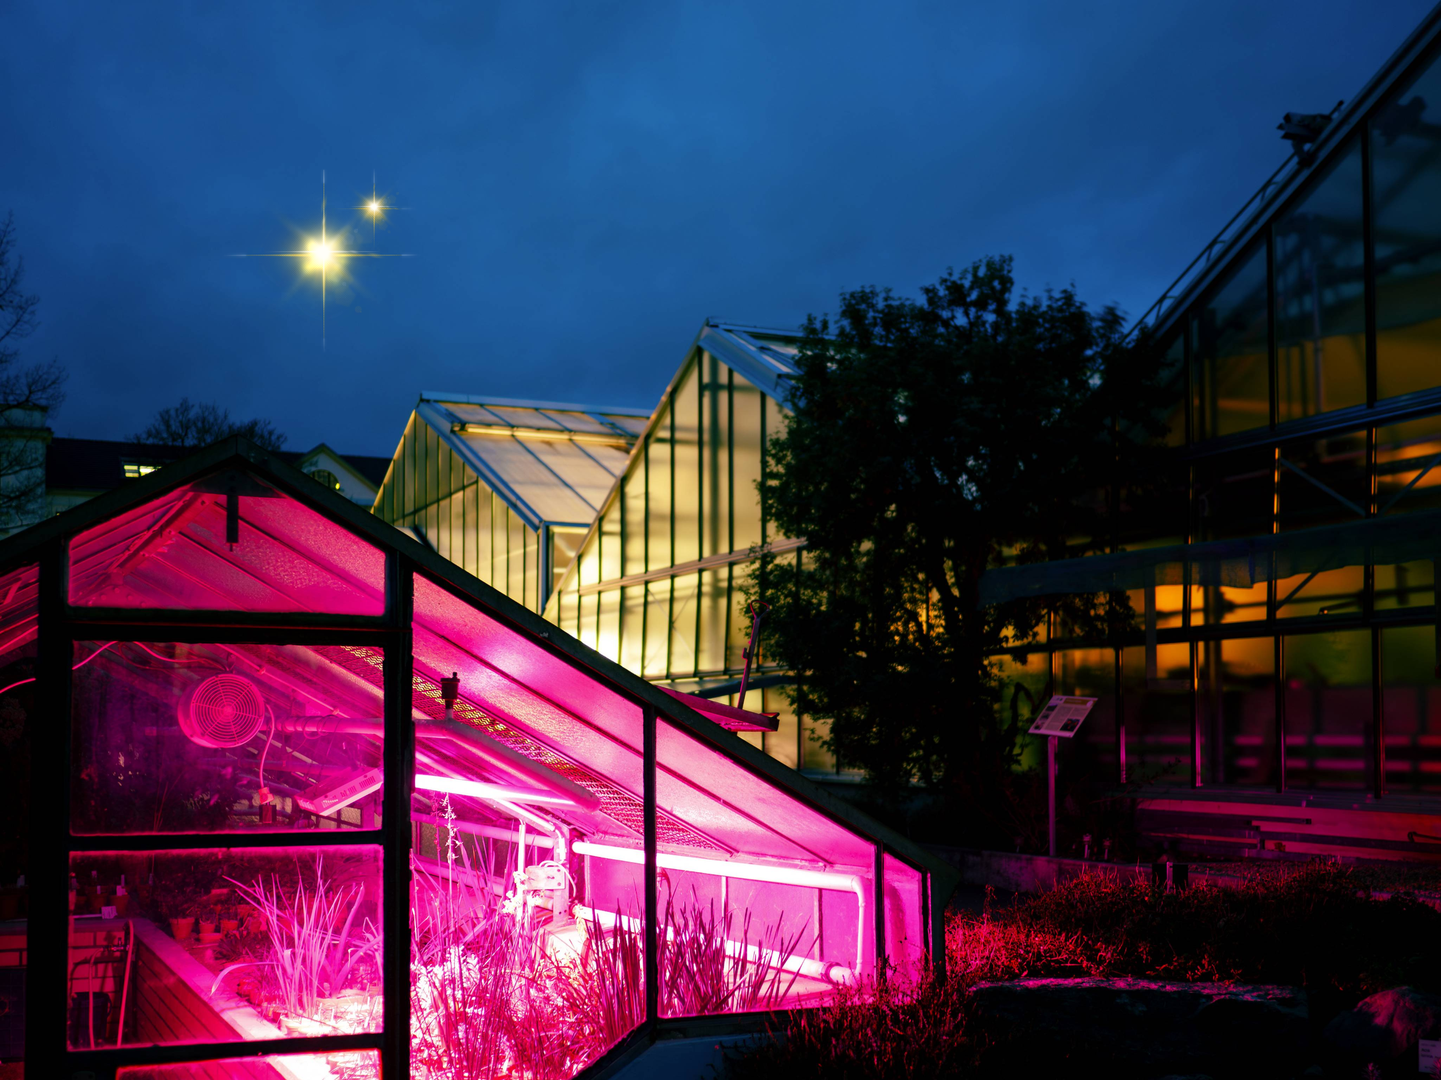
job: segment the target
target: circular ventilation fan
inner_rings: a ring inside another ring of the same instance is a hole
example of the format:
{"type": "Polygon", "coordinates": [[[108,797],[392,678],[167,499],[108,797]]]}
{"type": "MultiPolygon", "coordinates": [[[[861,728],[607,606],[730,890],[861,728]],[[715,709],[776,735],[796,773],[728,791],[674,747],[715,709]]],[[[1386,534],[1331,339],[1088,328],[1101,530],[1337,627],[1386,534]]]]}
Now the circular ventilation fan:
{"type": "Polygon", "coordinates": [[[260,729],[264,716],[264,703],[257,688],[248,679],[232,674],[219,674],[207,678],[187,693],[180,703],[178,715],[181,728],[185,735],[197,744],[213,748],[233,748],[250,741],[260,729]]]}

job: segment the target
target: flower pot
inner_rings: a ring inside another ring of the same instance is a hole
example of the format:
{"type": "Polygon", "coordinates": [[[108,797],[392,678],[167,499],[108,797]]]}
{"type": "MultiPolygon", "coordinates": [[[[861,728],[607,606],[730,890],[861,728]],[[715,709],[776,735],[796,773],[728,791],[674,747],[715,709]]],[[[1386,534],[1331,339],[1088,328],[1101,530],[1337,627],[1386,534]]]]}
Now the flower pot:
{"type": "Polygon", "coordinates": [[[249,917],[246,923],[247,932],[254,934],[260,934],[266,932],[267,928],[267,921],[264,915],[260,914],[256,914],[249,917]]]}
{"type": "Polygon", "coordinates": [[[212,935],[216,933],[216,922],[212,919],[209,920],[202,918],[199,923],[199,931],[202,936],[202,938],[207,935],[212,935]]]}
{"type": "Polygon", "coordinates": [[[219,928],[222,933],[233,933],[238,931],[240,923],[238,919],[221,919],[219,923],[219,928]]]}
{"type": "Polygon", "coordinates": [[[116,910],[117,916],[123,916],[127,914],[130,898],[128,894],[117,893],[116,895],[110,898],[116,910]]]}
{"type": "Polygon", "coordinates": [[[186,940],[190,938],[194,927],[195,919],[191,916],[181,918],[171,918],[170,923],[173,938],[177,940],[186,940]]]}

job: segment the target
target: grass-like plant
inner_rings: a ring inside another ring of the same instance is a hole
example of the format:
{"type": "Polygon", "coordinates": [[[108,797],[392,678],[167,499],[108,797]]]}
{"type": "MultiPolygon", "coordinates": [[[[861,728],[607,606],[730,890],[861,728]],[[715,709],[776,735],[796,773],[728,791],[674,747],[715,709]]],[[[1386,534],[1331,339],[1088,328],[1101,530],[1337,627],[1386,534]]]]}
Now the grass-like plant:
{"type": "Polygon", "coordinates": [[[265,919],[271,945],[265,962],[286,1011],[297,1016],[314,1017],[318,1000],[345,990],[358,966],[371,959],[378,961],[383,936],[368,918],[357,925],[365,897],[365,884],[336,888],[325,877],[322,856],[315,856],[314,879],[308,888],[302,872],[293,891],[287,893],[273,874],[268,884],[263,877],[247,883],[228,878],[265,919]]]}

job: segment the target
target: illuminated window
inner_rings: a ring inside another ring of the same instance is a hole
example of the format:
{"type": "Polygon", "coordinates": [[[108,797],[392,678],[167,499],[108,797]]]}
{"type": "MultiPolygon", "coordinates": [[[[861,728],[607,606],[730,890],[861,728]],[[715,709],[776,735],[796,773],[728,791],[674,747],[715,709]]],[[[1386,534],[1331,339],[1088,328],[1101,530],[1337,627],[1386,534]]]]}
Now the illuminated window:
{"type": "Polygon", "coordinates": [[[308,475],[317,482],[326,487],[333,490],[340,490],[340,483],[338,479],[331,471],[323,469],[311,471],[308,475]]]}
{"type": "Polygon", "coordinates": [[[161,467],[160,463],[133,461],[123,461],[124,478],[129,479],[136,479],[155,471],[161,467]]]}

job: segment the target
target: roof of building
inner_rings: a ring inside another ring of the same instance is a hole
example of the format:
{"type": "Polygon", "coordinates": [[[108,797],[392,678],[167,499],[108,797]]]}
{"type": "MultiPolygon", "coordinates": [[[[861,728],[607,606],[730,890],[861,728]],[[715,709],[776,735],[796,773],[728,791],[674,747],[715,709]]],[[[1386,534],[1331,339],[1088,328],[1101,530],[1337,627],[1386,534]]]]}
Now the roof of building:
{"type": "MultiPolygon", "coordinates": [[[[868,873],[893,853],[934,875],[942,904],[957,877],[942,862],[700,715],[685,696],[668,694],[590,649],[444,558],[238,436],[221,441],[0,542],[0,636],[9,655],[38,632],[38,562],[53,552],[68,564],[64,586],[70,604],[99,614],[124,609],[200,611],[223,623],[269,612],[284,625],[316,626],[327,617],[384,625],[389,597],[386,551],[397,553],[423,573],[402,577],[402,590],[414,589],[412,684],[415,708],[462,730],[462,740],[483,747],[469,757],[440,736],[415,749],[417,766],[447,776],[481,775],[488,783],[543,782],[573,795],[554,814],[586,832],[640,850],[646,821],[642,785],[643,752],[656,754],[657,839],[662,846],[705,850],[720,858],[737,855],[806,861],[868,873]],[[440,678],[458,671],[462,689],[453,720],[440,706],[440,678]],[[648,709],[661,731],[652,751],[642,750],[642,719],[648,709]]],[[[293,702],[297,688],[314,698],[318,686],[359,716],[375,715],[383,688],[380,650],[364,645],[323,645],[311,650],[320,663],[304,670],[257,663],[244,670],[258,692],[293,702]]],[[[465,811],[486,815],[486,803],[461,795],[465,811]]],[[[260,739],[236,753],[250,759],[260,739]]]]}
{"type": "MultiPolygon", "coordinates": [[[[186,457],[194,449],[163,444],[150,444],[125,441],[55,437],[48,444],[46,459],[46,487],[52,490],[105,491],[118,487],[126,478],[124,467],[126,463],[160,466],[186,457]]],[[[382,482],[390,462],[389,458],[365,455],[340,455],[356,471],[377,487],[382,482]]],[[[276,456],[292,465],[306,456],[310,451],[280,451],[276,456]]]]}
{"type": "Polygon", "coordinates": [[[650,414],[646,410],[518,400],[439,392],[425,392],[415,412],[490,488],[499,494],[534,529],[545,523],[589,525],[621,471],[650,414]]]}
{"type": "Polygon", "coordinates": [[[1159,334],[1167,333],[1204,289],[1219,278],[1262,232],[1266,226],[1312,176],[1322,176],[1352,145],[1351,140],[1376,113],[1391,90],[1413,75],[1441,36],[1441,4],[1437,4],[1355,97],[1339,104],[1334,114],[1306,153],[1289,155],[1134,325],[1146,325],[1159,334]]]}

